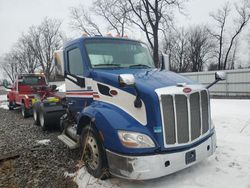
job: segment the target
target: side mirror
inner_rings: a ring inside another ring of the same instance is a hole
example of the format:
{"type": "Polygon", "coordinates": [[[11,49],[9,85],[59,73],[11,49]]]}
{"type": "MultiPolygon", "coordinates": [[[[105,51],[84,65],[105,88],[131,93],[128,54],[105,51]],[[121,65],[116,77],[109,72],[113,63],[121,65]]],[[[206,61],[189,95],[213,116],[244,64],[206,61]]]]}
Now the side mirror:
{"type": "Polygon", "coordinates": [[[161,66],[161,70],[169,70],[170,68],[169,59],[169,55],[162,53],[161,52],[160,58],[161,66]]]}
{"type": "Polygon", "coordinates": [[[142,101],[139,95],[139,92],[135,84],[135,79],[133,74],[120,74],[118,78],[118,83],[119,81],[120,86],[124,87],[127,86],[133,86],[135,90],[136,97],[134,103],[134,107],[139,108],[143,107],[142,106],[142,101]]]}
{"type": "Polygon", "coordinates": [[[226,73],[222,71],[217,71],[219,72],[215,72],[215,80],[220,80],[218,81],[222,80],[225,80],[226,78],[226,73]]]}
{"type": "Polygon", "coordinates": [[[135,84],[135,79],[133,75],[134,74],[120,74],[118,78],[118,81],[121,86],[134,86],[135,84]]]}
{"type": "Polygon", "coordinates": [[[222,81],[226,79],[226,72],[220,71],[216,72],[215,73],[215,81],[210,84],[206,87],[207,89],[211,87],[215,84],[220,81],[222,81]]]}
{"type": "Polygon", "coordinates": [[[63,51],[64,50],[59,50],[54,52],[53,57],[52,64],[54,68],[53,71],[52,75],[55,77],[55,80],[64,80],[64,71],[65,73],[64,66],[63,51]]]}

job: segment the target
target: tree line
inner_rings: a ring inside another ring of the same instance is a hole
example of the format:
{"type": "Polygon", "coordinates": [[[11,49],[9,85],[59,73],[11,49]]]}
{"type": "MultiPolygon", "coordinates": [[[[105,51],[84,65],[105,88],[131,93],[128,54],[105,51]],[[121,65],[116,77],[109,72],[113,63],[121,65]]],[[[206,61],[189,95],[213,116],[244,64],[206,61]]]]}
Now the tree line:
{"type": "Polygon", "coordinates": [[[1,65],[2,69],[11,81],[15,80],[15,75],[19,73],[33,73],[38,70],[39,70],[45,74],[47,78],[49,78],[53,70],[52,62],[53,56],[54,51],[62,47],[64,38],[63,34],[61,30],[61,21],[55,19],[51,19],[46,17],[39,26],[31,26],[26,33],[22,34],[9,53],[5,54],[3,63],[1,65]]]}
{"type": "MultiPolygon", "coordinates": [[[[183,13],[189,0],[129,0],[125,1],[121,0],[94,0],[92,6],[88,9],[81,5],[70,9],[70,26],[74,31],[83,32],[90,36],[97,35],[105,35],[107,30],[113,32],[117,36],[125,37],[126,33],[139,32],[143,33],[146,42],[151,49],[155,65],[159,68],[159,50],[169,55],[170,68],[172,71],[179,72],[233,69],[238,68],[236,67],[238,48],[240,44],[239,36],[248,24],[250,17],[250,0],[241,0],[236,4],[226,3],[216,11],[210,14],[212,25],[194,25],[186,28],[176,26],[175,12],[183,13]],[[100,25],[97,20],[102,20],[100,25]],[[107,28],[102,28],[104,24],[107,28]]],[[[40,25],[30,27],[27,32],[20,37],[9,53],[5,54],[4,61],[1,66],[6,75],[13,81],[14,77],[17,73],[33,73],[38,70],[43,71],[47,78],[51,79],[51,74],[53,70],[52,61],[54,51],[60,49],[67,38],[63,33],[61,26],[62,22],[59,20],[45,17],[40,25]]]]}

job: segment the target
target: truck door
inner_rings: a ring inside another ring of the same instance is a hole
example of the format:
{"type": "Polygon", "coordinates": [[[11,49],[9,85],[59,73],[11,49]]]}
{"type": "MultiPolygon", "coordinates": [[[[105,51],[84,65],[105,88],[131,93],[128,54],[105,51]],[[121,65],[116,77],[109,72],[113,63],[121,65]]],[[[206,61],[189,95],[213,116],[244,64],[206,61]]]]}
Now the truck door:
{"type": "Polygon", "coordinates": [[[19,88],[18,81],[19,81],[18,77],[18,75],[14,84],[13,95],[14,99],[17,104],[21,104],[20,101],[19,93],[18,86],[19,88]]]}
{"type": "Polygon", "coordinates": [[[66,92],[66,96],[69,103],[69,109],[74,113],[80,112],[86,105],[86,103],[89,97],[93,97],[91,91],[87,91],[86,88],[84,74],[84,61],[81,52],[80,48],[77,46],[71,46],[68,50],[67,48],[65,52],[66,57],[65,76],[66,92]]]}

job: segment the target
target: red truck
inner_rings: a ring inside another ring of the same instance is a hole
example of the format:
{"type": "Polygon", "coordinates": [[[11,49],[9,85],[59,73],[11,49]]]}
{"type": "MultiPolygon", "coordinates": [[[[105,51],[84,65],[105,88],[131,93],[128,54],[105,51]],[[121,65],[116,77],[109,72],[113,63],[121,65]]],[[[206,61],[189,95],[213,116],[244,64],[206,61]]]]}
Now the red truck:
{"type": "Polygon", "coordinates": [[[37,115],[37,111],[35,111],[32,109],[38,110],[38,106],[41,101],[47,102],[51,104],[55,104],[56,105],[61,99],[61,97],[57,95],[56,85],[53,85],[49,86],[47,82],[44,74],[18,74],[11,88],[9,88],[10,90],[7,95],[8,101],[9,110],[13,110],[16,107],[21,106],[22,117],[26,118],[32,115],[34,111],[34,119],[36,124],[38,123],[37,119],[39,118],[37,115]]]}

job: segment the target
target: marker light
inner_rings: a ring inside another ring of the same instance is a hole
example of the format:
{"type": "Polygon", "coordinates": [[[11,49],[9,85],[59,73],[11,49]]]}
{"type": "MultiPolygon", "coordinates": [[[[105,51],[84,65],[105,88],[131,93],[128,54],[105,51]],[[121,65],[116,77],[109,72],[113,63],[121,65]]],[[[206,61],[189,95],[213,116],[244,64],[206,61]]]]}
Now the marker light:
{"type": "Polygon", "coordinates": [[[108,33],[107,34],[108,37],[112,37],[112,35],[110,32],[108,33]]]}

